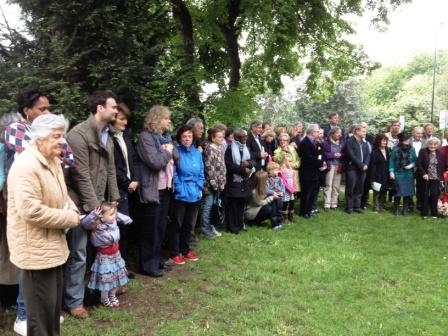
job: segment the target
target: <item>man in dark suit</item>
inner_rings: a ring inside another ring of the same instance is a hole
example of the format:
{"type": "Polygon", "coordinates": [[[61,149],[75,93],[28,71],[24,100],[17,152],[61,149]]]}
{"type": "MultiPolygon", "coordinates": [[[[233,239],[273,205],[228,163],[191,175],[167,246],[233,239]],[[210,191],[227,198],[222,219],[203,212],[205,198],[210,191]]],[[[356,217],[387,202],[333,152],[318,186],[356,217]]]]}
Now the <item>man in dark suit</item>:
{"type": "Polygon", "coordinates": [[[365,136],[367,131],[365,127],[359,124],[354,127],[354,135],[347,140],[345,150],[346,188],[345,192],[346,198],[346,211],[349,215],[353,212],[362,213],[361,204],[361,200],[363,193],[366,174],[370,160],[371,150],[367,141],[365,141],[365,136]]]}
{"type": "Polygon", "coordinates": [[[330,113],[328,117],[329,123],[323,127],[325,140],[326,138],[327,140],[330,130],[333,128],[338,127],[340,128],[342,133],[342,137],[345,138],[344,130],[339,124],[339,114],[335,112],[331,113],[330,113]]]}
{"type": "Polygon", "coordinates": [[[301,188],[301,199],[300,216],[308,219],[311,215],[314,197],[318,193],[319,183],[319,172],[326,169],[326,164],[322,156],[319,152],[316,146],[316,142],[319,132],[319,126],[316,124],[310,124],[307,129],[306,135],[300,143],[299,146],[299,153],[301,160],[300,175],[299,173],[301,188]]]}
{"type": "Polygon", "coordinates": [[[254,166],[257,171],[261,170],[266,164],[266,160],[269,154],[265,150],[262,144],[261,136],[260,135],[262,131],[262,122],[258,121],[259,120],[255,120],[250,123],[249,128],[250,126],[250,131],[247,140],[246,145],[249,150],[254,166]]]}

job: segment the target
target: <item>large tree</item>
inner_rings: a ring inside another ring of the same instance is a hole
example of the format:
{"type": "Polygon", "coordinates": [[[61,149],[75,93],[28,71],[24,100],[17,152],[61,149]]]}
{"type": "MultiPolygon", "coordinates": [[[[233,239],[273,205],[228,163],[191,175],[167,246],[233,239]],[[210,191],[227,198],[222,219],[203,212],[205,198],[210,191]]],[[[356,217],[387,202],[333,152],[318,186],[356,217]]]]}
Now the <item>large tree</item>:
{"type": "Polygon", "coordinates": [[[349,42],[345,37],[355,32],[346,18],[348,14],[362,15],[365,7],[376,13],[375,23],[386,22],[388,11],[410,0],[312,0],[308,1],[286,0],[279,1],[251,0],[127,0],[46,1],[40,0],[11,0],[21,6],[32,41],[25,41],[19,46],[3,44],[11,64],[17,63],[17,50],[27,55],[20,71],[21,84],[37,82],[51,90],[59,101],[61,110],[67,112],[67,105],[78,117],[86,94],[93,90],[107,88],[115,90],[134,110],[142,112],[152,103],[165,103],[180,113],[179,120],[202,111],[211,119],[215,120],[225,116],[224,121],[234,123],[255,110],[255,95],[268,91],[279,92],[282,87],[282,76],[306,75],[306,93],[321,98],[335,89],[335,83],[366,71],[373,67],[360,47],[349,42]],[[219,89],[208,100],[200,102],[204,83],[216,83],[219,89]],[[76,104],[68,104],[72,94],[75,98],[76,104]]]}

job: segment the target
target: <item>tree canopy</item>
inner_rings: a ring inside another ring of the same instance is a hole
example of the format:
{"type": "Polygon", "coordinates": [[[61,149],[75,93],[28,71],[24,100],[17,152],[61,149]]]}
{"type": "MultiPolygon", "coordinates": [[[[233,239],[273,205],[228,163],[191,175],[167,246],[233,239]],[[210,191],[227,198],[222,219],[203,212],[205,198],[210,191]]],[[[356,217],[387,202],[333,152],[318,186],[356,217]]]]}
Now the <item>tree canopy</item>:
{"type": "MultiPolygon", "coordinates": [[[[339,112],[341,119],[341,124],[347,128],[357,122],[364,121],[368,123],[372,132],[384,132],[392,120],[398,120],[400,116],[404,116],[406,129],[410,130],[416,126],[430,122],[432,100],[433,78],[433,54],[418,54],[408,64],[384,67],[373,71],[370,75],[354,77],[347,81],[337,83],[335,92],[322,100],[314,100],[306,91],[304,85],[299,85],[296,95],[288,100],[272,93],[258,97],[261,109],[257,117],[264,120],[270,120],[277,124],[281,123],[288,124],[296,121],[326,123],[328,115],[333,112],[339,112]]],[[[439,51],[437,57],[434,108],[434,120],[437,124],[440,111],[448,108],[448,51],[439,51]]]]}
{"type": "Polygon", "coordinates": [[[369,71],[376,67],[367,57],[362,48],[349,42],[346,37],[355,32],[348,18],[348,14],[362,15],[366,8],[374,11],[374,24],[387,23],[387,12],[410,0],[316,0],[306,1],[286,0],[282,1],[246,0],[160,0],[150,1],[98,0],[75,1],[11,0],[22,8],[29,38],[13,29],[3,29],[1,45],[0,66],[3,76],[0,83],[3,111],[13,110],[16,92],[27,86],[38,85],[48,90],[56,99],[58,110],[78,120],[84,116],[87,95],[97,89],[112,89],[140,117],[153,103],[166,104],[175,112],[175,119],[182,120],[194,114],[204,115],[208,120],[220,120],[231,124],[239,121],[256,110],[256,96],[268,92],[278,93],[282,88],[282,76],[306,76],[305,92],[312,97],[325,97],[336,89],[336,83],[369,71]],[[217,83],[217,91],[201,100],[205,83],[217,83]]]}

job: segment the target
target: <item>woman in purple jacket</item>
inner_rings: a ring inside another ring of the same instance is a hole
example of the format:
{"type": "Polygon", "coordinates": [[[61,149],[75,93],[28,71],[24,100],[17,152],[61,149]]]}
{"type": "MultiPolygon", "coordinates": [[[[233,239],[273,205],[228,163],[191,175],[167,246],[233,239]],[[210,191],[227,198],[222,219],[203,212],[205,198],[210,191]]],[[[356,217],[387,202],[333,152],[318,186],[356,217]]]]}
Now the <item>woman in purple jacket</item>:
{"type": "Polygon", "coordinates": [[[342,130],[338,127],[334,127],[329,132],[329,136],[324,142],[323,146],[327,165],[327,172],[325,178],[324,201],[324,210],[328,211],[331,209],[335,210],[338,206],[338,196],[339,196],[341,180],[343,168],[343,154],[345,143],[342,137],[342,130]]]}

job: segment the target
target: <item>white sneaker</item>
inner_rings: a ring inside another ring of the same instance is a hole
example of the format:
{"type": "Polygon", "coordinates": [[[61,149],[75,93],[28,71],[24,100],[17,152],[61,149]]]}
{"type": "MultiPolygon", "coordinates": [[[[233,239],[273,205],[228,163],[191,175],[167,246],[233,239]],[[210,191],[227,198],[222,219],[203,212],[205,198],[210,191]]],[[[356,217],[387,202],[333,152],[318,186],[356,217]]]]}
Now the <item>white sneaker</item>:
{"type": "Polygon", "coordinates": [[[214,233],[216,237],[221,237],[222,235],[223,234],[219,232],[215,229],[214,228],[213,233],[214,233]]]}
{"type": "MultiPolygon", "coordinates": [[[[13,329],[15,333],[16,333],[22,336],[26,336],[27,334],[27,324],[26,320],[20,320],[17,318],[16,318],[13,329]]],[[[60,316],[60,323],[61,325],[64,321],[64,318],[61,314],[60,316]]]]}
{"type": "Polygon", "coordinates": [[[20,320],[17,318],[16,318],[13,329],[15,333],[16,333],[22,336],[26,336],[27,334],[27,325],[26,320],[20,320]]]}

